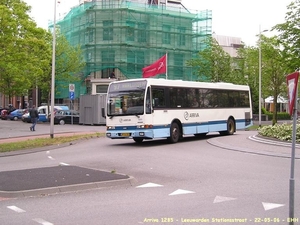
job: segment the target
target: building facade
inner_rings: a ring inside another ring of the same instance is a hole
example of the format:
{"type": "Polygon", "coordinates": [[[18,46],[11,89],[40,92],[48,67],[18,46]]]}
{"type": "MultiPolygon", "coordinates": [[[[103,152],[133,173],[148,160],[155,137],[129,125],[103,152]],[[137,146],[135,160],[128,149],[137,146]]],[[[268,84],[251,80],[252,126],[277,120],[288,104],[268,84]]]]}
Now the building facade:
{"type": "MultiPolygon", "coordinates": [[[[168,79],[195,80],[192,69],[186,65],[186,61],[195,57],[198,51],[206,47],[203,42],[207,38],[211,36],[212,32],[211,26],[212,14],[210,10],[202,11],[192,11],[187,9],[182,5],[180,0],[96,0],[87,1],[81,1],[78,6],[72,8],[68,14],[61,20],[57,21],[56,26],[60,33],[66,36],[71,45],[75,46],[79,45],[83,52],[86,65],[83,72],[82,80],[76,83],[76,91],[75,96],[79,96],[85,94],[93,94],[106,92],[108,84],[113,79],[125,79],[138,78],[142,77],[142,68],[151,64],[165,54],[168,53],[168,79]],[[110,79],[113,72],[114,78],[110,79]]],[[[60,90],[56,96],[59,99],[63,99],[68,98],[68,90],[60,90]]],[[[164,78],[165,74],[157,76],[164,78]]],[[[53,25],[48,28],[53,28],[53,25]]]]}
{"type": "Polygon", "coordinates": [[[242,41],[240,37],[234,37],[230,36],[218,35],[214,33],[213,32],[212,36],[218,43],[223,50],[229,54],[232,58],[236,58],[238,57],[237,52],[239,48],[243,48],[244,47],[244,43],[242,41]]]}

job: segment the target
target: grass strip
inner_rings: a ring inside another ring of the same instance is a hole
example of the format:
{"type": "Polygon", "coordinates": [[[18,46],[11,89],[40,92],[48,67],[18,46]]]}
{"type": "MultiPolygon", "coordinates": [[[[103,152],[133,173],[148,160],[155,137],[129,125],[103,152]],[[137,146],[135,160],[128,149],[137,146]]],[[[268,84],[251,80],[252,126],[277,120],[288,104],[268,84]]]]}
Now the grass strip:
{"type": "Polygon", "coordinates": [[[20,150],[36,148],[50,146],[62,144],[67,143],[74,141],[99,137],[104,137],[105,135],[106,134],[96,132],[98,133],[84,134],[74,134],[71,136],[60,136],[52,138],[49,137],[45,138],[41,138],[29,139],[25,141],[21,141],[6,143],[1,143],[0,146],[0,153],[15,151],[20,150]]]}

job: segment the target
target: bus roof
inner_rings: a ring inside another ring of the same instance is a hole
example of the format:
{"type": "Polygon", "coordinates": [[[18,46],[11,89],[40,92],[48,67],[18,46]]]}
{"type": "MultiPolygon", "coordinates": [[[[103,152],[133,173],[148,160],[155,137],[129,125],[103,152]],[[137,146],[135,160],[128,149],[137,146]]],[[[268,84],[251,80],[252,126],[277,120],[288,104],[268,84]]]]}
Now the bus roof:
{"type": "Polygon", "coordinates": [[[249,86],[245,85],[239,85],[230,83],[220,82],[213,83],[211,82],[201,82],[193,81],[173,80],[169,80],[161,78],[158,79],[154,78],[138,78],[136,79],[130,79],[119,81],[115,81],[111,83],[119,83],[135,81],[148,81],[146,82],[150,85],[165,86],[179,87],[200,88],[218,89],[235,90],[250,90],[249,86]]]}

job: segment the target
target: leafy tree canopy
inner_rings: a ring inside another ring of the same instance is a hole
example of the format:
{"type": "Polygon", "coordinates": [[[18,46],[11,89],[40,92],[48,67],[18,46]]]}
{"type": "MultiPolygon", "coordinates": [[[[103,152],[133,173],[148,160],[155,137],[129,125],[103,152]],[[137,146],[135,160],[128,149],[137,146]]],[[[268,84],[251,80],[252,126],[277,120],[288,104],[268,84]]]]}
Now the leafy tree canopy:
{"type": "Polygon", "coordinates": [[[44,64],[43,59],[48,50],[47,42],[45,41],[46,31],[41,28],[37,28],[36,23],[30,18],[28,14],[31,8],[27,4],[20,0],[0,0],[0,81],[0,88],[2,93],[9,96],[22,96],[32,87],[36,77],[42,73],[44,64]]]}

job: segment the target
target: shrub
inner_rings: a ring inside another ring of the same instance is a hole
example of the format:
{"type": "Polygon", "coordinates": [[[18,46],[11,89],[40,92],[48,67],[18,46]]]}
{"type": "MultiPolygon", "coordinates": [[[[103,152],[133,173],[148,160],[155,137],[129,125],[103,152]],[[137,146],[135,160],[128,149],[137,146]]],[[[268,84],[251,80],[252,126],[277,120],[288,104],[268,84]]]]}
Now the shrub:
{"type": "MultiPolygon", "coordinates": [[[[284,141],[292,141],[293,125],[291,124],[284,123],[282,124],[275,124],[273,127],[272,125],[264,126],[260,128],[258,128],[258,133],[263,136],[274,138],[284,141]]],[[[300,142],[300,124],[297,124],[296,129],[296,142],[300,142]]]]}

